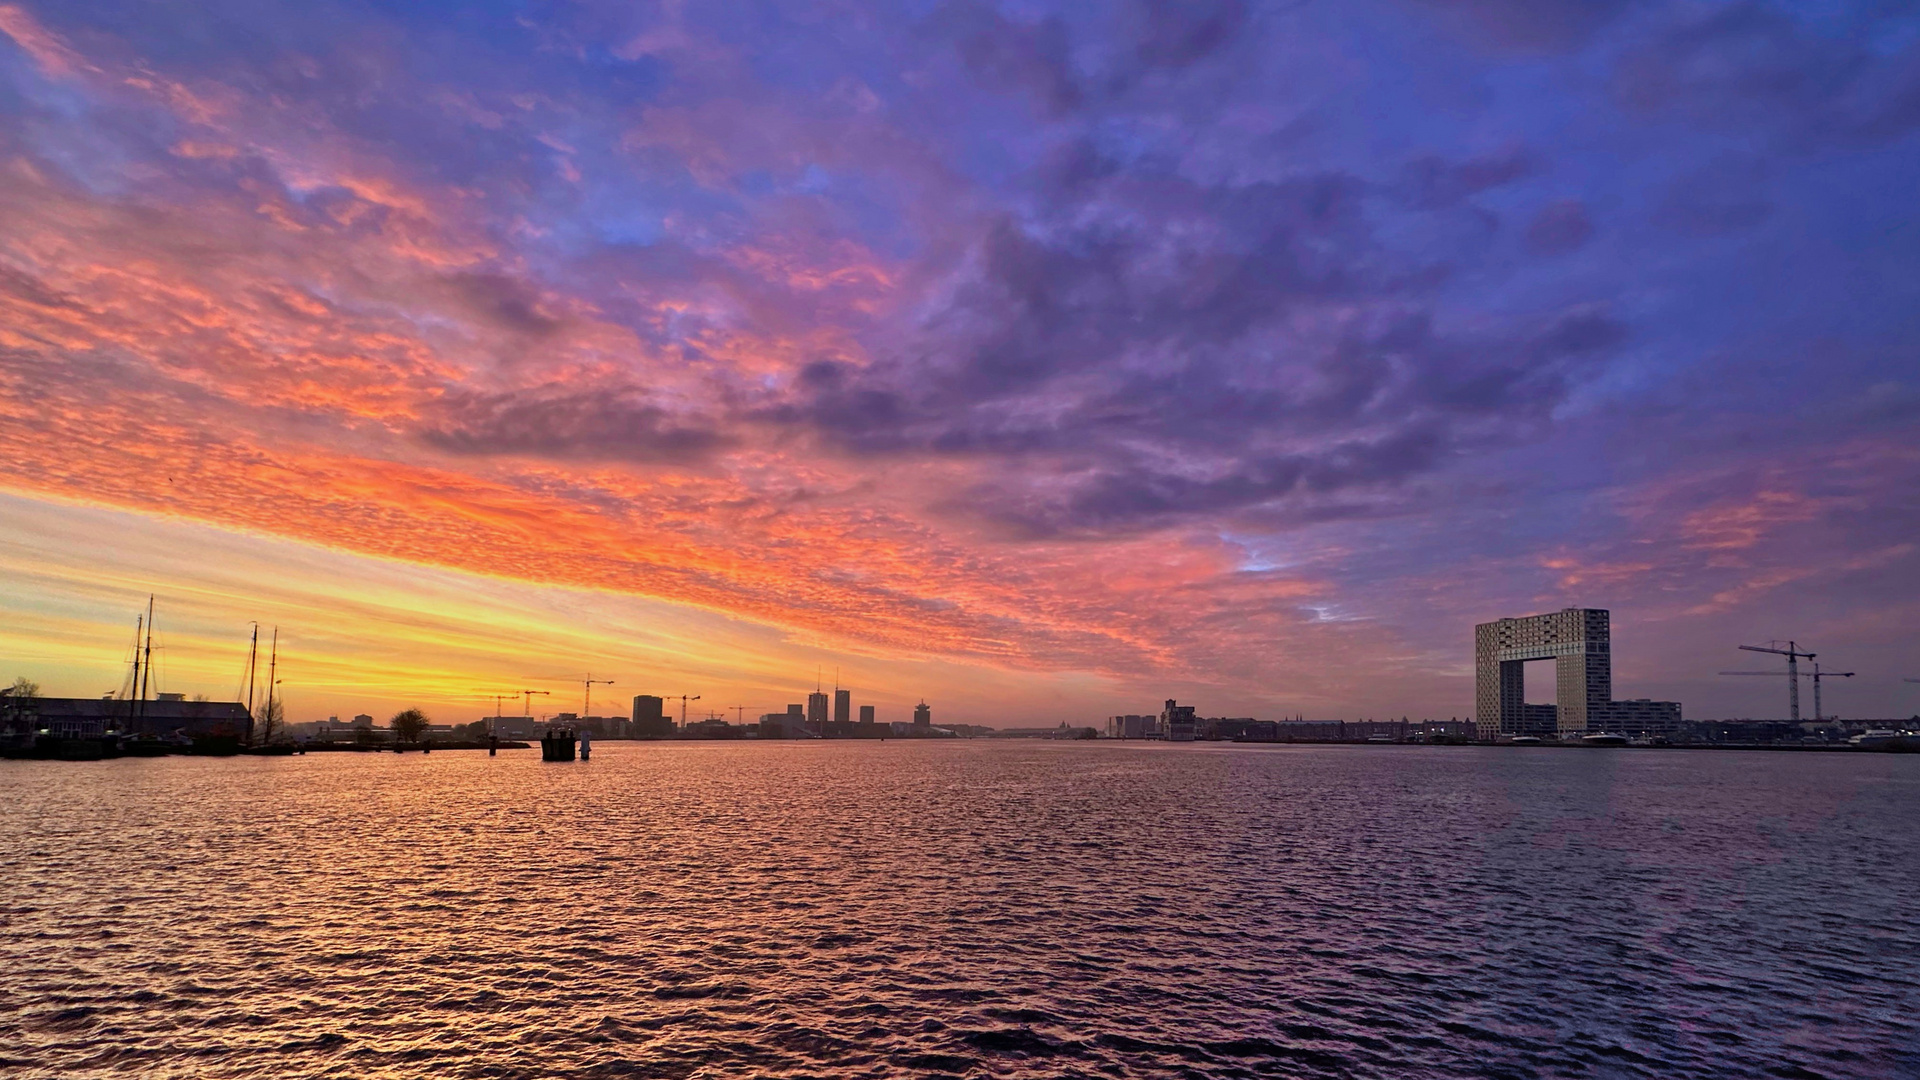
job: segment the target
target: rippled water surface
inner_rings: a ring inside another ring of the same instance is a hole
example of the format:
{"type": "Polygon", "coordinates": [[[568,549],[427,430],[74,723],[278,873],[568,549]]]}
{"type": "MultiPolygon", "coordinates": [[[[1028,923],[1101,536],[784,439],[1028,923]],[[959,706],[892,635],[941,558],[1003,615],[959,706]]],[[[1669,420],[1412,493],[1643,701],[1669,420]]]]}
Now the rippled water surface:
{"type": "Polygon", "coordinates": [[[541,764],[536,752],[0,763],[0,1070],[9,1075],[583,1077],[886,1076],[1919,1076],[1920,759],[1874,755],[891,741],[799,744],[599,744],[591,763],[541,764]]]}

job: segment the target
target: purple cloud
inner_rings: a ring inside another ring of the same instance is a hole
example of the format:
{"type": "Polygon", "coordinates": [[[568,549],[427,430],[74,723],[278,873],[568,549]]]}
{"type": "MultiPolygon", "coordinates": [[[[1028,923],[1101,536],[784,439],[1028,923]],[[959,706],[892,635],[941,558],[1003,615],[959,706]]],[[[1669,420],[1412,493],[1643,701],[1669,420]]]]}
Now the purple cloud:
{"type": "Polygon", "coordinates": [[[1544,207],[1536,214],[1526,229],[1526,241],[1531,250],[1544,255],[1561,255],[1580,248],[1593,236],[1594,228],[1583,203],[1578,200],[1561,200],[1544,207]]]}

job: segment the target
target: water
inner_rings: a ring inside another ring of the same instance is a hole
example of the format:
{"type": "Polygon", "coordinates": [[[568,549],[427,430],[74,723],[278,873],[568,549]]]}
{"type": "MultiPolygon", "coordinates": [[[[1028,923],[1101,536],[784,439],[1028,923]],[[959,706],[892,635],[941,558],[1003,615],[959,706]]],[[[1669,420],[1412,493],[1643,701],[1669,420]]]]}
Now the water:
{"type": "Polygon", "coordinates": [[[591,763],[541,764],[537,752],[0,764],[0,1075],[165,1077],[1306,1076],[1920,1076],[1920,958],[1912,915],[1920,906],[1920,758],[1873,755],[892,741],[769,745],[598,743],[591,763]]]}

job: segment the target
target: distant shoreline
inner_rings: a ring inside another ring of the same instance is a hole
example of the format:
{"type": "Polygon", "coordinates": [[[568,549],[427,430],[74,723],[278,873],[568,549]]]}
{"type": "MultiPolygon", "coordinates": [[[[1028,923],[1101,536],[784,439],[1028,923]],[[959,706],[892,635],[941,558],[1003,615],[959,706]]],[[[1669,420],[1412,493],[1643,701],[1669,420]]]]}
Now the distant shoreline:
{"type": "MultiPolygon", "coordinates": [[[[1161,739],[1052,739],[1035,737],[950,740],[890,740],[900,742],[1088,743],[1138,746],[1339,747],[1358,749],[1386,748],[1620,751],[1750,751],[1901,755],[1920,753],[1920,739],[1895,740],[1873,746],[1740,743],[1693,743],[1658,746],[1587,745],[1558,742],[1527,744],[1468,742],[1372,742],[1344,740],[1201,740],[1175,742],[1161,739]]],[[[459,741],[398,745],[386,743],[320,742],[225,749],[213,751],[184,748],[164,753],[110,753],[96,746],[75,745],[4,754],[4,760],[51,761],[96,761],[143,757],[287,757],[311,753],[406,754],[439,751],[477,751],[490,749],[486,742],[459,741]]],[[[605,743],[702,744],[759,744],[757,739],[601,739],[605,743]]],[[[884,742],[889,740],[808,740],[764,740],[770,744],[792,745],[884,742]]],[[[494,750],[528,750],[533,745],[523,741],[501,741],[494,750]]]]}

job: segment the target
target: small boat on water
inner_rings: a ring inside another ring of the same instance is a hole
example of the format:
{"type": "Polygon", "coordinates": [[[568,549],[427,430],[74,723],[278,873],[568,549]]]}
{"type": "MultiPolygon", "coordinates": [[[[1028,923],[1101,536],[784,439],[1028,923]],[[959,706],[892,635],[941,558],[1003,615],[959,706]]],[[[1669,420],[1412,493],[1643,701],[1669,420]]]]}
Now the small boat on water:
{"type": "Polygon", "coordinates": [[[178,734],[163,736],[149,733],[145,733],[126,738],[122,743],[122,751],[126,756],[139,757],[157,757],[177,753],[190,753],[192,748],[191,740],[178,734]]]}
{"type": "Polygon", "coordinates": [[[1593,733],[1582,737],[1581,744],[1585,746],[1604,747],[1625,746],[1629,745],[1629,739],[1624,734],[1606,733],[1593,733]]]}
{"type": "Polygon", "coordinates": [[[1511,744],[1519,746],[1537,746],[1542,744],[1542,739],[1537,736],[1527,735],[1514,736],[1511,740],[1511,744]]]}

